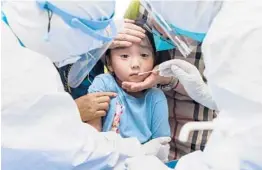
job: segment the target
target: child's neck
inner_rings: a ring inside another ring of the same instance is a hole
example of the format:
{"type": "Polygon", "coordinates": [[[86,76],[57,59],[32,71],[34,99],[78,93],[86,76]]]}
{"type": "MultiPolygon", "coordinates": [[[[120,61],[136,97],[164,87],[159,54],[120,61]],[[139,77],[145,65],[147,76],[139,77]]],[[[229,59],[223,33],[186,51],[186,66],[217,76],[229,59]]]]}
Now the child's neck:
{"type": "Polygon", "coordinates": [[[136,98],[138,98],[142,97],[144,93],[142,92],[144,91],[136,92],[129,92],[123,89],[126,93],[136,98]]]}

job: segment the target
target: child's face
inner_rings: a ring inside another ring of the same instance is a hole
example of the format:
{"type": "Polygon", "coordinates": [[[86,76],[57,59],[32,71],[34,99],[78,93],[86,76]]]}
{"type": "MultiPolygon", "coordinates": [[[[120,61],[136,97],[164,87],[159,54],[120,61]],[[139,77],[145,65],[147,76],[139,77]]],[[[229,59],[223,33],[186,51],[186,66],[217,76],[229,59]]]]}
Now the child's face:
{"type": "Polygon", "coordinates": [[[135,82],[140,82],[144,80],[148,75],[148,74],[143,75],[138,77],[138,73],[142,72],[146,72],[152,70],[154,65],[154,62],[153,49],[147,37],[142,40],[140,44],[137,44],[133,43],[133,45],[129,47],[125,48],[119,48],[111,50],[111,57],[109,63],[109,69],[110,71],[115,73],[116,77],[122,82],[124,81],[135,82]]]}

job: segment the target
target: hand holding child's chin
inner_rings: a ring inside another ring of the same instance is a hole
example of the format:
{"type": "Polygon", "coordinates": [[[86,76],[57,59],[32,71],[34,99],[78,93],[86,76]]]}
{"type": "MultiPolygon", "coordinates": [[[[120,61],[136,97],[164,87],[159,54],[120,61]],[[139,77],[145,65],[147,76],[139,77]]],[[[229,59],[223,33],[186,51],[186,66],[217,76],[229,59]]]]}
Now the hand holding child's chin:
{"type": "Polygon", "coordinates": [[[168,78],[159,76],[158,72],[151,72],[153,73],[149,73],[146,75],[142,75],[146,77],[144,77],[139,81],[123,81],[122,84],[122,88],[130,92],[137,92],[154,87],[155,86],[158,84],[168,84],[170,82],[171,78],[168,78]]]}
{"type": "Polygon", "coordinates": [[[148,73],[143,75],[135,74],[130,74],[128,80],[122,82],[127,82],[140,83],[144,81],[149,75],[150,77],[150,73],[148,73]]]}

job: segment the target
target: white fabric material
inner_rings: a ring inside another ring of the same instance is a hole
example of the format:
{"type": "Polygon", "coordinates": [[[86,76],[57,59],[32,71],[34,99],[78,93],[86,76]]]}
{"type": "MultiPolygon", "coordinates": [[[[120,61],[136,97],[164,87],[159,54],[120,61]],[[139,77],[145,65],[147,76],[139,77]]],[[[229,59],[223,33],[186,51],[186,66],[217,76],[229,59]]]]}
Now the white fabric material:
{"type": "Polygon", "coordinates": [[[208,1],[187,1],[179,0],[163,1],[149,0],[153,8],[169,23],[181,29],[193,32],[202,33],[206,33],[208,30],[212,21],[212,20],[219,10],[222,2],[208,1]]]}
{"type": "Polygon", "coordinates": [[[1,43],[1,48],[5,49],[6,50],[13,50],[11,49],[16,48],[20,46],[20,44],[18,42],[17,38],[15,36],[11,36],[11,37],[9,36],[13,34],[12,31],[13,30],[10,30],[6,24],[5,25],[3,21],[1,21],[1,32],[4,34],[1,34],[1,40],[5,40],[7,42],[5,43],[1,43]]]}
{"type": "Polygon", "coordinates": [[[168,162],[168,156],[170,152],[170,145],[168,144],[164,144],[166,145],[161,145],[161,146],[158,153],[157,153],[156,157],[161,160],[161,161],[165,163],[166,162],[168,162]]]}
{"type": "Polygon", "coordinates": [[[90,0],[88,1],[76,1],[73,3],[69,1],[63,1],[51,0],[47,0],[47,1],[60,8],[61,10],[66,11],[70,14],[81,18],[85,18],[93,20],[99,20],[104,17],[105,18],[110,18],[111,16],[114,12],[115,7],[115,3],[113,0],[105,1],[90,0]]]}
{"type": "MultiPolygon", "coordinates": [[[[40,9],[37,5],[35,1],[9,1],[3,4],[2,9],[6,15],[10,26],[15,33],[23,43],[27,47],[34,51],[38,52],[47,56],[54,62],[58,62],[58,66],[62,66],[71,63],[73,63],[79,59],[79,55],[83,54],[93,49],[100,48],[103,42],[94,39],[94,38],[82,32],[81,30],[72,28],[63,21],[60,17],[55,14],[53,14],[51,21],[50,33],[47,34],[48,20],[48,15],[46,11],[40,9]],[[47,35],[49,36],[48,41],[45,40],[47,35]]],[[[105,17],[109,18],[113,14],[115,5],[113,1],[74,1],[74,3],[67,1],[50,1],[56,6],[75,16],[79,16],[85,19],[91,19],[96,20],[105,17]]],[[[97,32],[103,35],[109,35],[105,30],[98,30],[97,32]]]]}
{"type": "Polygon", "coordinates": [[[82,123],[76,104],[69,94],[63,91],[62,83],[56,70],[51,61],[46,57],[20,46],[15,37],[7,25],[1,22],[2,32],[6,41],[2,45],[2,110],[2,124],[1,128],[2,138],[1,144],[2,150],[2,168],[8,170],[34,170],[61,169],[68,170],[80,168],[91,169],[100,169],[117,166],[124,159],[131,156],[142,155],[143,151],[138,140],[134,138],[130,139],[123,139],[118,135],[110,133],[99,133],[92,127],[86,124],[82,123]]]}
{"type": "Polygon", "coordinates": [[[165,62],[160,64],[159,67],[160,73],[158,73],[162,76],[169,77],[173,76],[177,78],[183,86],[186,91],[190,97],[199,103],[211,109],[217,110],[217,107],[215,102],[212,98],[210,91],[208,87],[203,80],[198,70],[195,66],[188,62],[183,60],[177,59],[168,61],[165,62]]]}
{"type": "Polygon", "coordinates": [[[160,160],[164,162],[168,161],[169,150],[170,148],[169,141],[170,143],[171,139],[170,137],[161,137],[153,139],[146,143],[142,145],[142,150],[144,151],[145,155],[153,155],[159,158],[160,160]]]}
{"type": "Polygon", "coordinates": [[[53,65],[50,65],[50,60],[47,58],[26,48],[21,47],[16,38],[13,34],[9,28],[5,23],[1,22],[3,40],[8,40],[2,43],[2,55],[3,53],[2,62],[2,72],[3,70],[2,79],[2,111],[17,103],[18,104],[26,108],[26,105],[31,104],[26,102],[32,97],[36,97],[36,99],[43,94],[43,92],[63,92],[63,86],[58,73],[53,65]],[[39,70],[38,79],[35,79],[36,73],[32,70],[39,70]],[[6,56],[5,53],[9,54],[11,56],[6,56]],[[27,84],[30,87],[26,87],[27,84]]]}
{"type": "Polygon", "coordinates": [[[259,166],[262,170],[262,121],[262,85],[262,62],[261,53],[262,45],[261,41],[262,33],[262,23],[261,19],[262,13],[262,1],[256,0],[251,1],[245,1],[225,2],[221,11],[215,19],[210,29],[203,46],[204,60],[206,65],[206,69],[204,73],[207,78],[212,95],[220,111],[220,114],[215,125],[215,129],[205,150],[205,158],[214,169],[224,170],[225,169],[235,170],[240,168],[247,169],[260,169],[254,166],[259,166]],[[252,163],[254,167],[250,167],[252,163]]]}
{"type": "MultiPolygon", "coordinates": [[[[190,170],[194,169],[209,170],[238,170],[243,169],[254,170],[258,170],[262,169],[262,97],[262,62],[261,53],[262,45],[261,41],[262,33],[262,23],[261,19],[262,13],[262,1],[259,0],[247,1],[225,1],[219,13],[214,19],[206,38],[202,46],[206,69],[205,73],[212,96],[220,112],[217,118],[214,122],[214,131],[210,137],[204,152],[198,151],[187,155],[181,158],[175,169],[178,170],[190,170]]],[[[153,167],[159,164],[152,160],[148,165],[153,167]]],[[[164,167],[157,170],[166,170],[164,167]]],[[[131,168],[131,170],[136,170],[136,168],[131,168]]]]}
{"type": "Polygon", "coordinates": [[[204,170],[210,170],[209,167],[208,168],[204,162],[205,162],[205,161],[203,157],[203,152],[201,151],[196,151],[194,152],[189,154],[185,156],[180,158],[175,168],[177,170],[177,169],[182,170],[191,170],[195,169],[204,170]]]}
{"type": "Polygon", "coordinates": [[[172,170],[169,168],[165,165],[158,159],[154,156],[137,156],[139,157],[130,158],[126,160],[125,165],[127,170],[172,170]]]}

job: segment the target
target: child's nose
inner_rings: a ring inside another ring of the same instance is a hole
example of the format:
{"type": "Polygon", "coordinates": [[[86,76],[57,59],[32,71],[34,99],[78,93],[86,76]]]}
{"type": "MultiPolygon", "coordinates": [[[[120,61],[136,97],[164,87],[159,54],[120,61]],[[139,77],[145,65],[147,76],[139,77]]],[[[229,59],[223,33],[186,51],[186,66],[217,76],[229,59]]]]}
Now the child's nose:
{"type": "Polygon", "coordinates": [[[131,64],[131,68],[134,69],[139,69],[140,67],[140,61],[137,59],[132,59],[131,64]]]}

